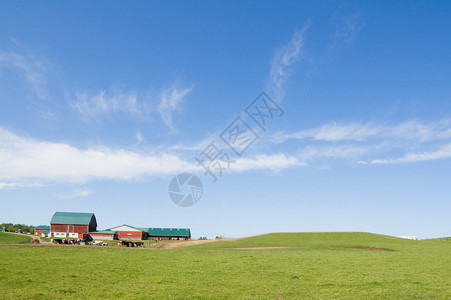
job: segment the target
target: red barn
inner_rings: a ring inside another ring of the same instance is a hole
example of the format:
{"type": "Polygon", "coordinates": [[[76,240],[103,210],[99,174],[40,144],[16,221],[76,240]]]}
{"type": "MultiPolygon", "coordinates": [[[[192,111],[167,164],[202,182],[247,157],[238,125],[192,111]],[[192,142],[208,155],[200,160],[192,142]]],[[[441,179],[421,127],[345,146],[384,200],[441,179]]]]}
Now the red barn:
{"type": "Polygon", "coordinates": [[[96,219],[94,213],[85,213],[63,212],[55,212],[51,220],[50,225],[50,232],[52,237],[69,238],[78,238],[83,239],[87,237],[90,232],[96,231],[97,225],[96,219]]]}
{"type": "Polygon", "coordinates": [[[146,234],[142,231],[134,227],[127,225],[123,224],[125,225],[118,226],[110,229],[109,230],[117,232],[117,237],[120,239],[125,239],[142,240],[146,238],[146,234]]]}
{"type": "Polygon", "coordinates": [[[50,226],[46,225],[40,225],[35,228],[35,233],[33,234],[38,235],[42,235],[43,231],[46,231],[48,233],[50,229],[50,226]]]}

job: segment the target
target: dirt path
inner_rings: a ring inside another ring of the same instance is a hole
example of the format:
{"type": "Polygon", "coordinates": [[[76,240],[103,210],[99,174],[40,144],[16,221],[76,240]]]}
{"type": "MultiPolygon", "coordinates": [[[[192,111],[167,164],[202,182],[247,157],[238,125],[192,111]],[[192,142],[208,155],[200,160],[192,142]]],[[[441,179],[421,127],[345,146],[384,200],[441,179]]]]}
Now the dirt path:
{"type": "Polygon", "coordinates": [[[237,250],[278,250],[295,249],[299,247],[245,247],[243,248],[222,248],[220,249],[237,250]]]}
{"type": "Polygon", "coordinates": [[[175,249],[188,246],[215,242],[222,241],[235,241],[239,239],[235,238],[232,238],[234,239],[224,239],[204,240],[198,240],[178,241],[159,241],[151,248],[158,249],[175,249]]]}

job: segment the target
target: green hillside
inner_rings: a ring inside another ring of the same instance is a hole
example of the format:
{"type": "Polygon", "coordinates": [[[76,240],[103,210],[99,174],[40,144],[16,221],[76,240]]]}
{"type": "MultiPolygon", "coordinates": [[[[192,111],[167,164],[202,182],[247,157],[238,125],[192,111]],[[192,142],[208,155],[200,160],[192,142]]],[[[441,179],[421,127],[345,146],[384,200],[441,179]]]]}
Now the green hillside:
{"type": "Polygon", "coordinates": [[[211,244],[206,244],[202,247],[209,248],[228,247],[232,248],[255,247],[290,247],[327,248],[339,246],[362,246],[369,247],[388,248],[392,247],[397,248],[409,247],[414,241],[388,236],[368,233],[356,232],[325,232],[323,233],[274,233],[239,239],[233,242],[223,241],[211,244]]]}
{"type": "Polygon", "coordinates": [[[351,248],[358,249],[358,247],[367,248],[385,248],[385,250],[404,251],[420,251],[426,247],[430,251],[433,249],[435,244],[451,246],[451,239],[441,239],[416,241],[390,236],[360,232],[322,232],[318,233],[273,233],[239,239],[235,241],[221,241],[192,247],[200,247],[204,249],[237,248],[268,247],[290,247],[302,249],[324,249],[351,248]]]}
{"type": "Polygon", "coordinates": [[[32,238],[28,236],[24,235],[10,233],[0,232],[0,244],[17,244],[30,243],[32,242],[32,238]]]}

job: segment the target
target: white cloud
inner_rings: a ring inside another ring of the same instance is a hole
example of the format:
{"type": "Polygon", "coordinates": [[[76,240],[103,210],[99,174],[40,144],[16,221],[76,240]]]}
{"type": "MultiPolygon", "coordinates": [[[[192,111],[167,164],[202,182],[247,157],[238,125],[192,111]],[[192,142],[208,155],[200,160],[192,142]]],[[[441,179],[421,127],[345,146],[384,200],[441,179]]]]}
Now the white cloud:
{"type": "Polygon", "coordinates": [[[421,123],[416,120],[410,120],[402,123],[388,130],[386,136],[396,138],[409,139],[418,140],[423,142],[430,141],[446,139],[451,138],[451,119],[443,119],[436,122],[425,123],[421,123]]]}
{"type": "Polygon", "coordinates": [[[86,189],[77,189],[79,190],[75,190],[68,194],[60,195],[58,196],[61,198],[66,199],[82,197],[85,197],[89,195],[93,194],[93,191],[86,189]]]}
{"type": "Polygon", "coordinates": [[[256,155],[255,157],[247,158],[239,158],[231,165],[231,169],[234,171],[261,170],[266,169],[275,171],[291,167],[300,166],[304,166],[306,163],[299,161],[298,157],[292,156],[288,156],[284,154],[275,154],[271,155],[256,155]]]}
{"type": "Polygon", "coordinates": [[[301,140],[310,139],[318,141],[338,142],[339,141],[365,141],[371,139],[389,139],[416,140],[422,142],[438,140],[451,138],[451,121],[448,119],[444,119],[437,122],[422,123],[416,120],[411,120],[390,126],[386,125],[380,125],[372,123],[345,123],[339,124],[334,122],[320,127],[290,133],[280,132],[268,137],[268,140],[274,143],[281,143],[290,140],[301,140]]]}
{"type": "Polygon", "coordinates": [[[374,127],[370,124],[366,124],[352,123],[344,124],[330,123],[317,128],[309,129],[291,133],[279,132],[269,137],[270,140],[276,143],[280,143],[294,139],[300,140],[309,139],[327,141],[344,141],[342,140],[360,141],[379,133],[380,128],[374,127]]]}
{"type": "Polygon", "coordinates": [[[443,119],[435,122],[422,122],[415,120],[410,120],[394,125],[377,124],[373,122],[365,123],[331,123],[315,128],[303,130],[291,133],[279,132],[268,137],[262,142],[273,143],[283,143],[291,140],[307,142],[307,146],[300,147],[296,156],[300,161],[309,162],[318,159],[330,159],[351,160],[358,164],[373,164],[406,163],[427,160],[445,159],[451,157],[451,146],[447,144],[439,147],[438,143],[449,142],[451,138],[451,119],[443,119]],[[392,158],[393,153],[398,153],[399,157],[392,158]]]}
{"type": "Polygon", "coordinates": [[[385,143],[379,143],[381,144],[363,145],[358,145],[350,144],[327,146],[308,146],[303,148],[299,150],[297,156],[304,161],[311,161],[317,159],[340,159],[351,160],[355,161],[369,154],[376,152],[385,147],[385,143]]]}
{"type": "Polygon", "coordinates": [[[304,34],[308,27],[308,24],[301,30],[295,32],[292,38],[288,44],[281,48],[277,50],[273,60],[270,72],[270,86],[269,84],[270,93],[272,93],[276,101],[280,102],[283,96],[283,87],[286,81],[291,74],[291,67],[296,63],[297,63],[302,53],[303,42],[304,38],[304,34]]]}
{"type": "MultiPolygon", "coordinates": [[[[257,154],[252,157],[237,159],[232,166],[233,170],[240,171],[244,169],[272,169],[301,166],[320,161],[327,163],[333,160],[345,161],[362,165],[371,163],[406,162],[413,162],[422,159],[432,159],[447,158],[447,148],[437,152],[426,150],[436,147],[437,142],[451,140],[451,122],[448,118],[433,122],[421,122],[417,120],[410,120],[393,125],[379,124],[374,122],[360,123],[356,122],[342,123],[333,122],[322,126],[290,133],[280,132],[262,138],[259,149],[271,149],[271,145],[286,142],[291,140],[304,142],[301,146],[295,146],[294,154],[257,154]],[[378,156],[387,156],[393,153],[409,153],[416,149],[426,149],[423,153],[406,155],[404,159],[380,160],[374,160],[378,156]]],[[[201,151],[215,138],[214,136],[189,145],[177,144],[169,148],[175,151],[201,151]]]]}
{"type": "Polygon", "coordinates": [[[385,164],[404,163],[415,162],[435,160],[442,159],[451,158],[451,143],[440,146],[437,150],[432,151],[428,151],[409,153],[401,157],[397,158],[391,158],[375,159],[370,162],[373,164],[385,164]]]}
{"type": "MultiPolygon", "coordinates": [[[[204,169],[192,159],[192,153],[185,149],[176,151],[180,154],[167,153],[171,147],[165,147],[164,152],[155,152],[141,153],[127,150],[100,146],[82,149],[63,143],[44,141],[19,136],[1,127],[0,129],[0,189],[35,187],[50,183],[67,182],[85,182],[98,179],[117,180],[132,180],[149,176],[165,176],[185,172],[196,172],[203,173],[204,169]]],[[[342,160],[360,164],[383,164],[404,163],[451,158],[451,142],[429,151],[434,146],[427,142],[417,142],[423,140],[449,138],[449,131],[446,125],[450,123],[444,120],[433,124],[424,124],[417,122],[406,122],[395,126],[387,133],[379,129],[374,131],[374,125],[364,127],[366,135],[355,129],[355,125],[343,126],[344,130],[338,130],[336,126],[329,127],[324,126],[309,136],[322,137],[323,141],[319,144],[313,143],[300,148],[293,154],[282,153],[268,154],[258,153],[249,157],[232,158],[231,172],[242,172],[252,170],[269,170],[276,171],[288,168],[304,166],[318,160],[328,162],[332,160],[342,160]],[[409,151],[410,144],[398,150],[407,154],[394,158],[375,158],[376,154],[387,157],[387,153],[393,153],[392,139],[383,139],[372,142],[364,141],[370,136],[396,136],[403,135],[407,132],[416,133],[407,135],[407,139],[415,138],[415,149],[422,145],[423,151],[409,151]],[[325,134],[324,128],[329,128],[334,134],[325,134]]],[[[64,198],[81,197],[91,194],[91,190],[81,189],[60,197],[64,198]]]]}
{"type": "MultiPolygon", "coordinates": [[[[131,180],[148,176],[162,176],[176,174],[182,172],[205,171],[189,156],[189,161],[178,155],[167,153],[141,153],[119,149],[115,149],[104,147],[99,147],[87,149],[80,149],[67,144],[43,141],[18,136],[4,128],[0,127],[0,182],[0,188],[25,186],[26,182],[32,181],[41,184],[52,182],[85,182],[97,179],[122,180],[131,180]],[[18,182],[13,184],[5,182],[18,182]]],[[[258,155],[253,158],[239,158],[232,168],[236,171],[243,171],[261,169],[277,170],[303,164],[295,158],[286,156],[282,154],[274,155],[258,155]]]]}
{"type": "Polygon", "coordinates": [[[18,182],[0,182],[0,190],[3,189],[8,189],[21,188],[40,187],[42,186],[42,184],[36,183],[18,182]]]}
{"type": "Polygon", "coordinates": [[[141,132],[139,130],[136,134],[136,137],[138,144],[142,142],[144,139],[141,132]]]}
{"type": "Polygon", "coordinates": [[[17,53],[11,52],[6,52],[0,51],[0,71],[4,68],[12,68],[18,70],[25,78],[39,98],[44,98],[48,95],[45,88],[46,82],[46,78],[45,74],[48,68],[48,63],[41,58],[26,56],[17,53]]]}
{"type": "Polygon", "coordinates": [[[194,165],[182,159],[175,155],[163,153],[155,154],[143,154],[126,150],[101,147],[88,149],[79,149],[66,144],[41,141],[33,139],[20,137],[4,129],[0,128],[0,175],[0,180],[13,181],[36,179],[47,181],[53,181],[82,182],[98,178],[127,180],[148,175],[161,175],[196,169],[194,165]]]}
{"type": "Polygon", "coordinates": [[[175,83],[172,87],[166,90],[161,93],[161,100],[158,106],[158,111],[160,114],[161,118],[166,125],[170,128],[172,132],[177,132],[173,121],[173,112],[181,112],[181,104],[186,96],[192,91],[192,87],[183,89],[178,89],[175,83]]]}

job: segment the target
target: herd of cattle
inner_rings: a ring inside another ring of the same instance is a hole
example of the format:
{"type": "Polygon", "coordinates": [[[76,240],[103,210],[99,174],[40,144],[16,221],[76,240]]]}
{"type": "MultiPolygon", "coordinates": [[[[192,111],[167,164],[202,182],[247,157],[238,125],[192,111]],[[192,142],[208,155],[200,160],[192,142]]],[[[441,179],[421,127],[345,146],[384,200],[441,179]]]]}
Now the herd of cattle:
{"type": "Polygon", "coordinates": [[[88,243],[80,239],[76,240],[69,239],[53,239],[52,242],[54,244],[64,244],[77,245],[81,245],[83,243],[85,244],[88,243]]]}
{"type": "Polygon", "coordinates": [[[119,240],[118,244],[119,246],[134,247],[144,247],[144,243],[142,242],[127,241],[123,240],[119,240]]]}
{"type": "MultiPolygon", "coordinates": [[[[78,245],[85,245],[104,246],[108,246],[108,243],[102,242],[104,241],[100,241],[94,240],[96,241],[90,241],[79,239],[53,239],[52,242],[54,244],[78,245]]],[[[118,246],[133,247],[144,247],[144,243],[143,242],[133,241],[129,241],[121,240],[118,242],[118,246]]]]}

